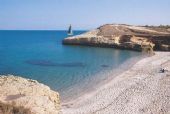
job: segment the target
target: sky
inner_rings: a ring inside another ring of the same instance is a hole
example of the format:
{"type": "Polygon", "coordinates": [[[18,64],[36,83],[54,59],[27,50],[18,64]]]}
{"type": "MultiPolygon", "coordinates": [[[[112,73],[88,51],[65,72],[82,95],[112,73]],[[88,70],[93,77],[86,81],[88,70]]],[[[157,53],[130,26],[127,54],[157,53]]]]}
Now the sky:
{"type": "Polygon", "coordinates": [[[86,30],[93,29],[107,23],[127,24],[138,25],[159,25],[161,24],[166,25],[170,24],[170,0],[0,0],[0,30],[63,30],[68,29],[69,24],[72,24],[73,28],[79,30],[86,30]]]}

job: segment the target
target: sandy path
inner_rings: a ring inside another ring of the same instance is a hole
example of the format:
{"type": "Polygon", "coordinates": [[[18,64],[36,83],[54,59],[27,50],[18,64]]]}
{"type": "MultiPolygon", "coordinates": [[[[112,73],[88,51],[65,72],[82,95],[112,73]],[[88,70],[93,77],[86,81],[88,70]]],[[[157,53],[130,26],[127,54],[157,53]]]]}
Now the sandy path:
{"type": "Polygon", "coordinates": [[[131,68],[127,71],[118,76],[112,80],[108,83],[104,85],[99,88],[96,88],[96,91],[89,93],[85,94],[85,95],[66,104],[63,104],[63,108],[62,112],[65,114],[170,114],[170,58],[170,52],[156,52],[156,55],[154,56],[143,59],[138,62],[131,68]],[[159,69],[162,67],[161,66],[169,71],[164,73],[159,73],[159,69]]]}

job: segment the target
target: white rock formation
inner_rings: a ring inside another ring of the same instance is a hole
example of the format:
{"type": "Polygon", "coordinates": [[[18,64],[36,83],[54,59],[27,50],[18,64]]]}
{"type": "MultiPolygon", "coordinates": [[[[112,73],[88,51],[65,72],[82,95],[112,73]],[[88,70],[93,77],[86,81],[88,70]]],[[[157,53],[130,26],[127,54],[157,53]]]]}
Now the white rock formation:
{"type": "MultiPolygon", "coordinates": [[[[19,107],[21,106],[25,108],[30,110],[32,114],[58,114],[60,109],[60,107],[59,94],[56,92],[51,90],[48,86],[41,84],[34,80],[26,79],[23,78],[10,75],[8,76],[4,76],[0,75],[0,102],[6,104],[14,104],[19,107]]],[[[2,112],[1,110],[0,113],[2,112]]]]}

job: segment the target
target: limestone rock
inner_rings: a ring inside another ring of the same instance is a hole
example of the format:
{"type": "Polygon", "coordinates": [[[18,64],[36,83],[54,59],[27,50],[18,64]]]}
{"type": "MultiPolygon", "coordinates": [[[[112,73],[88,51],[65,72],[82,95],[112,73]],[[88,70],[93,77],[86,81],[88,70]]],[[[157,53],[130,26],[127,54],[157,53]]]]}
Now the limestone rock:
{"type": "Polygon", "coordinates": [[[91,46],[108,47],[118,48],[125,49],[129,49],[133,50],[142,51],[143,50],[143,46],[149,46],[155,50],[170,51],[170,33],[169,28],[154,27],[146,26],[137,26],[118,24],[106,24],[108,25],[104,25],[94,30],[84,33],[84,34],[71,37],[67,38],[63,40],[63,44],[72,45],[87,45],[91,46]]]}
{"type": "MultiPolygon", "coordinates": [[[[31,111],[31,114],[58,114],[60,110],[60,106],[59,95],[57,92],[53,91],[47,86],[37,82],[37,81],[14,76],[11,75],[7,76],[1,76],[0,74],[0,101],[2,104],[3,102],[5,106],[6,104],[11,105],[15,104],[15,107],[22,107],[31,111]]],[[[1,109],[0,112],[2,112],[1,109]]]]}

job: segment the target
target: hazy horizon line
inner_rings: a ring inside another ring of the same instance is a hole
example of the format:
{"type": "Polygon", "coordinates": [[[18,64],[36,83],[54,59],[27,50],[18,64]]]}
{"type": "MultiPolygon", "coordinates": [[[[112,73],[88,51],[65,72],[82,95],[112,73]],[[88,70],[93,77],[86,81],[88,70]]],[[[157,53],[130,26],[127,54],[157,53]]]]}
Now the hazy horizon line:
{"type": "MultiPolygon", "coordinates": [[[[35,31],[65,31],[69,30],[65,28],[66,29],[60,28],[62,29],[37,29],[39,28],[35,29],[31,29],[27,28],[29,29],[25,28],[23,29],[0,29],[2,32],[2,30],[7,31],[13,31],[11,30],[16,31],[14,30],[19,31],[32,31],[30,30],[35,31]]],[[[170,26],[170,24],[134,24],[120,23],[109,23],[107,24],[123,25],[138,26],[153,26],[157,27],[162,26],[170,26]]],[[[97,27],[83,29],[83,26],[81,30],[79,26],[78,28],[74,27],[76,28],[75,30],[73,26],[73,31],[85,31],[97,29],[99,27],[104,25],[108,25],[106,24],[102,24],[97,27]]]]}

